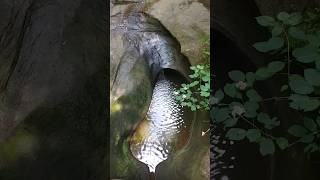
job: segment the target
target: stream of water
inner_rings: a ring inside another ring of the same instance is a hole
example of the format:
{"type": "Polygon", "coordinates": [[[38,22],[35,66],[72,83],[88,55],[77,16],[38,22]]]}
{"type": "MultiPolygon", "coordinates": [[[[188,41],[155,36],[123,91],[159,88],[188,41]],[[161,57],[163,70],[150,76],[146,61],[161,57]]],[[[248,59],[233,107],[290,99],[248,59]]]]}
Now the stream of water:
{"type": "Polygon", "coordinates": [[[174,83],[166,79],[162,79],[157,82],[155,86],[150,106],[145,120],[143,120],[142,125],[143,127],[140,126],[139,131],[135,132],[132,139],[130,148],[132,153],[135,158],[144,163],[149,167],[150,172],[155,172],[157,165],[168,158],[168,156],[173,149],[174,148],[174,144],[179,134],[186,125],[183,120],[183,112],[182,108],[176,101],[173,93],[175,89],[174,83]],[[141,135],[136,135],[139,133],[141,135]]]}

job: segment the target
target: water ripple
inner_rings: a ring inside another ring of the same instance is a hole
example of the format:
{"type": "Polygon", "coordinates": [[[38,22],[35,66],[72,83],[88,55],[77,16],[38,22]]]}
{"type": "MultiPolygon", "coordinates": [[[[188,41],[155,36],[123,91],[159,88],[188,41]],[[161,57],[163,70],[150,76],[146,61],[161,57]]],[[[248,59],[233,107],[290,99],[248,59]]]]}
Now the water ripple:
{"type": "Polygon", "coordinates": [[[183,113],[182,107],[177,103],[173,94],[174,90],[174,84],[167,80],[159,80],[156,84],[154,90],[150,106],[147,115],[146,122],[147,120],[145,131],[148,131],[144,133],[146,137],[142,137],[141,141],[137,141],[131,144],[130,148],[133,155],[140,161],[148,165],[150,172],[154,172],[157,165],[161,162],[167,159],[169,154],[173,148],[173,143],[177,137],[178,134],[184,126],[184,122],[182,117],[183,113]]]}

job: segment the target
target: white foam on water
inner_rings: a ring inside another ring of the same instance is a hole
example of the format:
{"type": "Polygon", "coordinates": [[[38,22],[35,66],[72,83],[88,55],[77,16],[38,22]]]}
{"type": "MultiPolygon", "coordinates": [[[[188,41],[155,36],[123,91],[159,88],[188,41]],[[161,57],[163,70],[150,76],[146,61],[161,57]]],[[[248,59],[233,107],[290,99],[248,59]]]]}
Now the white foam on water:
{"type": "Polygon", "coordinates": [[[183,113],[182,108],[176,101],[173,93],[175,89],[173,83],[167,80],[159,80],[156,84],[154,90],[151,102],[149,109],[147,113],[147,120],[149,121],[148,136],[143,140],[139,144],[131,145],[131,151],[134,156],[140,161],[148,165],[150,172],[155,172],[156,166],[163,161],[167,159],[173,147],[171,142],[176,138],[182,127],[184,127],[184,122],[182,117],[183,113]]]}

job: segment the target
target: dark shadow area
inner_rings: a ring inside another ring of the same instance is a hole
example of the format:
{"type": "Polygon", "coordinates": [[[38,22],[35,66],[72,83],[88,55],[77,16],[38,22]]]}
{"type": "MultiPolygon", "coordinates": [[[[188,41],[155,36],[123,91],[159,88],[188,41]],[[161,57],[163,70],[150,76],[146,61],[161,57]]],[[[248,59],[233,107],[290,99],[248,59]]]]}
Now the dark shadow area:
{"type": "Polygon", "coordinates": [[[108,15],[106,2],[102,0],[40,0],[22,0],[12,1],[0,0],[0,112],[0,180],[106,180],[107,176],[108,148],[107,125],[108,103],[107,99],[108,89],[107,70],[108,44],[107,19],[108,15]]]}
{"type": "MultiPolygon", "coordinates": [[[[309,158],[303,151],[302,147],[296,146],[284,151],[277,149],[275,154],[271,156],[261,156],[258,145],[254,143],[250,143],[246,140],[232,143],[224,138],[226,130],[221,127],[223,126],[215,123],[211,137],[211,170],[212,178],[216,180],[220,180],[225,176],[229,177],[229,180],[282,180],[286,179],[295,180],[301,180],[308,179],[315,180],[319,179],[319,158],[316,154],[309,158]],[[217,156],[217,151],[224,151],[224,156],[217,156]]],[[[213,76],[212,87],[213,91],[223,88],[225,84],[231,82],[228,76],[228,72],[232,70],[241,70],[245,72],[251,71],[255,72],[257,67],[267,63],[270,56],[256,52],[252,47],[253,43],[265,40],[269,36],[266,30],[262,28],[255,22],[254,17],[259,16],[259,12],[254,2],[250,0],[242,1],[222,1],[216,0],[213,4],[213,13],[211,30],[212,36],[211,43],[212,60],[211,67],[213,76]]],[[[268,103],[262,107],[263,111],[280,116],[284,124],[277,130],[271,133],[281,136],[281,128],[286,129],[286,122],[294,120],[296,114],[287,110],[288,103],[278,104],[268,103]]],[[[283,79],[272,79],[265,82],[257,84],[257,90],[264,97],[270,97],[277,96],[276,92],[280,89],[279,83],[283,79]]],[[[241,122],[238,126],[246,129],[250,128],[246,122],[241,122]]]]}
{"type": "MultiPolygon", "coordinates": [[[[214,154],[215,157],[216,154],[213,149],[217,147],[220,149],[225,151],[225,153],[222,157],[217,159],[215,158],[211,159],[211,163],[222,162],[224,163],[214,168],[221,169],[221,173],[213,178],[220,180],[224,176],[228,176],[230,180],[236,179],[237,180],[257,180],[255,179],[267,180],[268,176],[269,166],[268,167],[269,158],[263,158],[260,154],[257,145],[249,143],[245,141],[241,142],[235,142],[235,144],[223,143],[228,140],[224,138],[226,130],[225,130],[220,126],[223,126],[218,124],[213,127],[214,131],[212,133],[211,141],[216,138],[212,137],[215,135],[221,136],[217,142],[212,145],[211,150],[214,154]]],[[[213,73],[215,77],[212,84],[212,88],[214,91],[218,89],[223,88],[225,83],[230,81],[228,76],[228,72],[235,69],[246,70],[254,70],[255,66],[245,54],[237,47],[235,43],[226,37],[225,35],[218,31],[213,30],[213,39],[212,43],[213,53],[213,73]]],[[[240,126],[247,127],[246,123],[240,121],[240,126]]]]}

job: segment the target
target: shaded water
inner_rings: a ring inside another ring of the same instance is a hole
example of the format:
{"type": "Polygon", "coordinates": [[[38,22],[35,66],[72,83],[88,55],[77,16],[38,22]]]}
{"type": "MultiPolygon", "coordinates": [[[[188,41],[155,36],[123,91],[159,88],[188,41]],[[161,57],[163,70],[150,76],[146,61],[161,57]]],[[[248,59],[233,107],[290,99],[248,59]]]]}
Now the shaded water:
{"type": "Polygon", "coordinates": [[[174,149],[177,144],[178,136],[182,131],[186,130],[187,126],[183,119],[183,110],[181,106],[176,102],[174,94],[175,89],[175,85],[172,81],[165,79],[160,79],[155,85],[153,94],[151,102],[146,118],[138,125],[137,129],[132,137],[130,149],[134,157],[140,161],[148,165],[150,172],[155,172],[156,166],[160,163],[168,158],[168,156],[174,149]]]}

